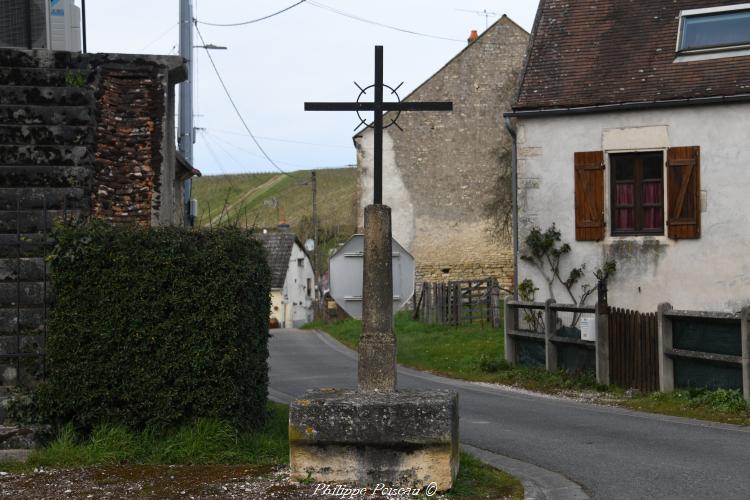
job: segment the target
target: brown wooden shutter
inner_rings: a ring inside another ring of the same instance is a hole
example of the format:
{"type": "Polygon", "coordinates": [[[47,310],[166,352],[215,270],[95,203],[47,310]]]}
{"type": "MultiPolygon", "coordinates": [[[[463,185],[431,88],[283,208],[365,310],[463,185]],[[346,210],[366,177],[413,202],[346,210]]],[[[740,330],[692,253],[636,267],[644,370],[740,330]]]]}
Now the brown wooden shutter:
{"type": "Polygon", "coordinates": [[[668,237],[674,239],[693,239],[700,238],[701,207],[700,198],[700,149],[697,145],[689,147],[676,147],[668,149],[667,174],[667,217],[668,237]]]}
{"type": "Polygon", "coordinates": [[[578,152],[574,154],[575,174],[575,203],[576,241],[598,241],[603,239],[605,231],[604,210],[604,154],[600,151],[593,152],[578,152]]]}

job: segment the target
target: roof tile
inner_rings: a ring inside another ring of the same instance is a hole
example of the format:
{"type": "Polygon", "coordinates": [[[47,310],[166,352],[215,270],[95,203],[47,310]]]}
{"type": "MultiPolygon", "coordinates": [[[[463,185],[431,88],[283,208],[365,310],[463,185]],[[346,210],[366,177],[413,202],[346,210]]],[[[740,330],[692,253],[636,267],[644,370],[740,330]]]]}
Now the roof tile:
{"type": "Polygon", "coordinates": [[[674,63],[680,10],[746,3],[748,1],[692,0],[541,0],[532,38],[526,68],[514,110],[561,108],[737,95],[750,93],[750,55],[709,60],[674,63]]]}

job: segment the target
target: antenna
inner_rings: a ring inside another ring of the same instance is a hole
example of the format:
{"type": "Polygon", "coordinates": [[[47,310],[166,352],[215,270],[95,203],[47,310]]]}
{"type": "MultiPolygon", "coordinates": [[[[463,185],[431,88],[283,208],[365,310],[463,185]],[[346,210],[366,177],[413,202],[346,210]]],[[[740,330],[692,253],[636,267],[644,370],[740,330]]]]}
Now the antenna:
{"type": "Polygon", "coordinates": [[[485,10],[480,11],[476,10],[460,9],[454,9],[460,11],[474,13],[485,17],[486,21],[486,30],[489,25],[489,17],[500,17],[502,14],[496,12],[492,12],[485,10]]]}

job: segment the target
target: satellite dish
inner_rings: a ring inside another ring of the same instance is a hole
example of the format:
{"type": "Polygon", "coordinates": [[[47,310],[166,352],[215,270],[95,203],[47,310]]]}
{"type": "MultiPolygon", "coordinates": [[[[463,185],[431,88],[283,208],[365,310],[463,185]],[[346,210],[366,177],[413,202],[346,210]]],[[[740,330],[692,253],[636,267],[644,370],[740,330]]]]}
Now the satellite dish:
{"type": "Polygon", "coordinates": [[[315,241],[312,239],[307,239],[304,244],[305,248],[308,252],[310,252],[314,251],[315,245],[315,241]]]}

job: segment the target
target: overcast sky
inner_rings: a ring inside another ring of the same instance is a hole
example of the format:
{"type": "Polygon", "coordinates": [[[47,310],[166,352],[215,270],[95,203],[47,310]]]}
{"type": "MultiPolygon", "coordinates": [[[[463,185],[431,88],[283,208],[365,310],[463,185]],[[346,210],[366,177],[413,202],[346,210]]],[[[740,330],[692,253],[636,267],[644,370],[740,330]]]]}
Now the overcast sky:
{"type": "MultiPolygon", "coordinates": [[[[229,50],[211,51],[216,64],[247,123],[271,157],[286,171],[355,164],[356,158],[351,139],[357,120],[353,113],[304,113],[304,101],[351,101],[358,96],[354,81],[364,86],[373,82],[374,45],[384,45],[384,82],[393,86],[405,82],[399,93],[402,97],[422,83],[465,46],[471,29],[485,30],[485,16],[459,9],[505,14],[527,30],[531,29],[538,1],[528,0],[314,0],[319,4],[372,21],[455,41],[409,34],[348,18],[307,2],[268,20],[241,27],[198,26],[207,43],[227,46],[229,50]]],[[[195,148],[195,164],[205,175],[270,171],[274,169],[260,154],[235,115],[203,50],[196,48],[195,99],[196,127],[200,127],[195,148]]],[[[178,0],[100,0],[87,2],[88,52],[175,54],[178,49],[178,0]]],[[[258,18],[293,4],[298,0],[193,0],[196,18],[206,22],[231,23],[258,18]]],[[[201,41],[195,33],[196,46],[201,41]]]]}

